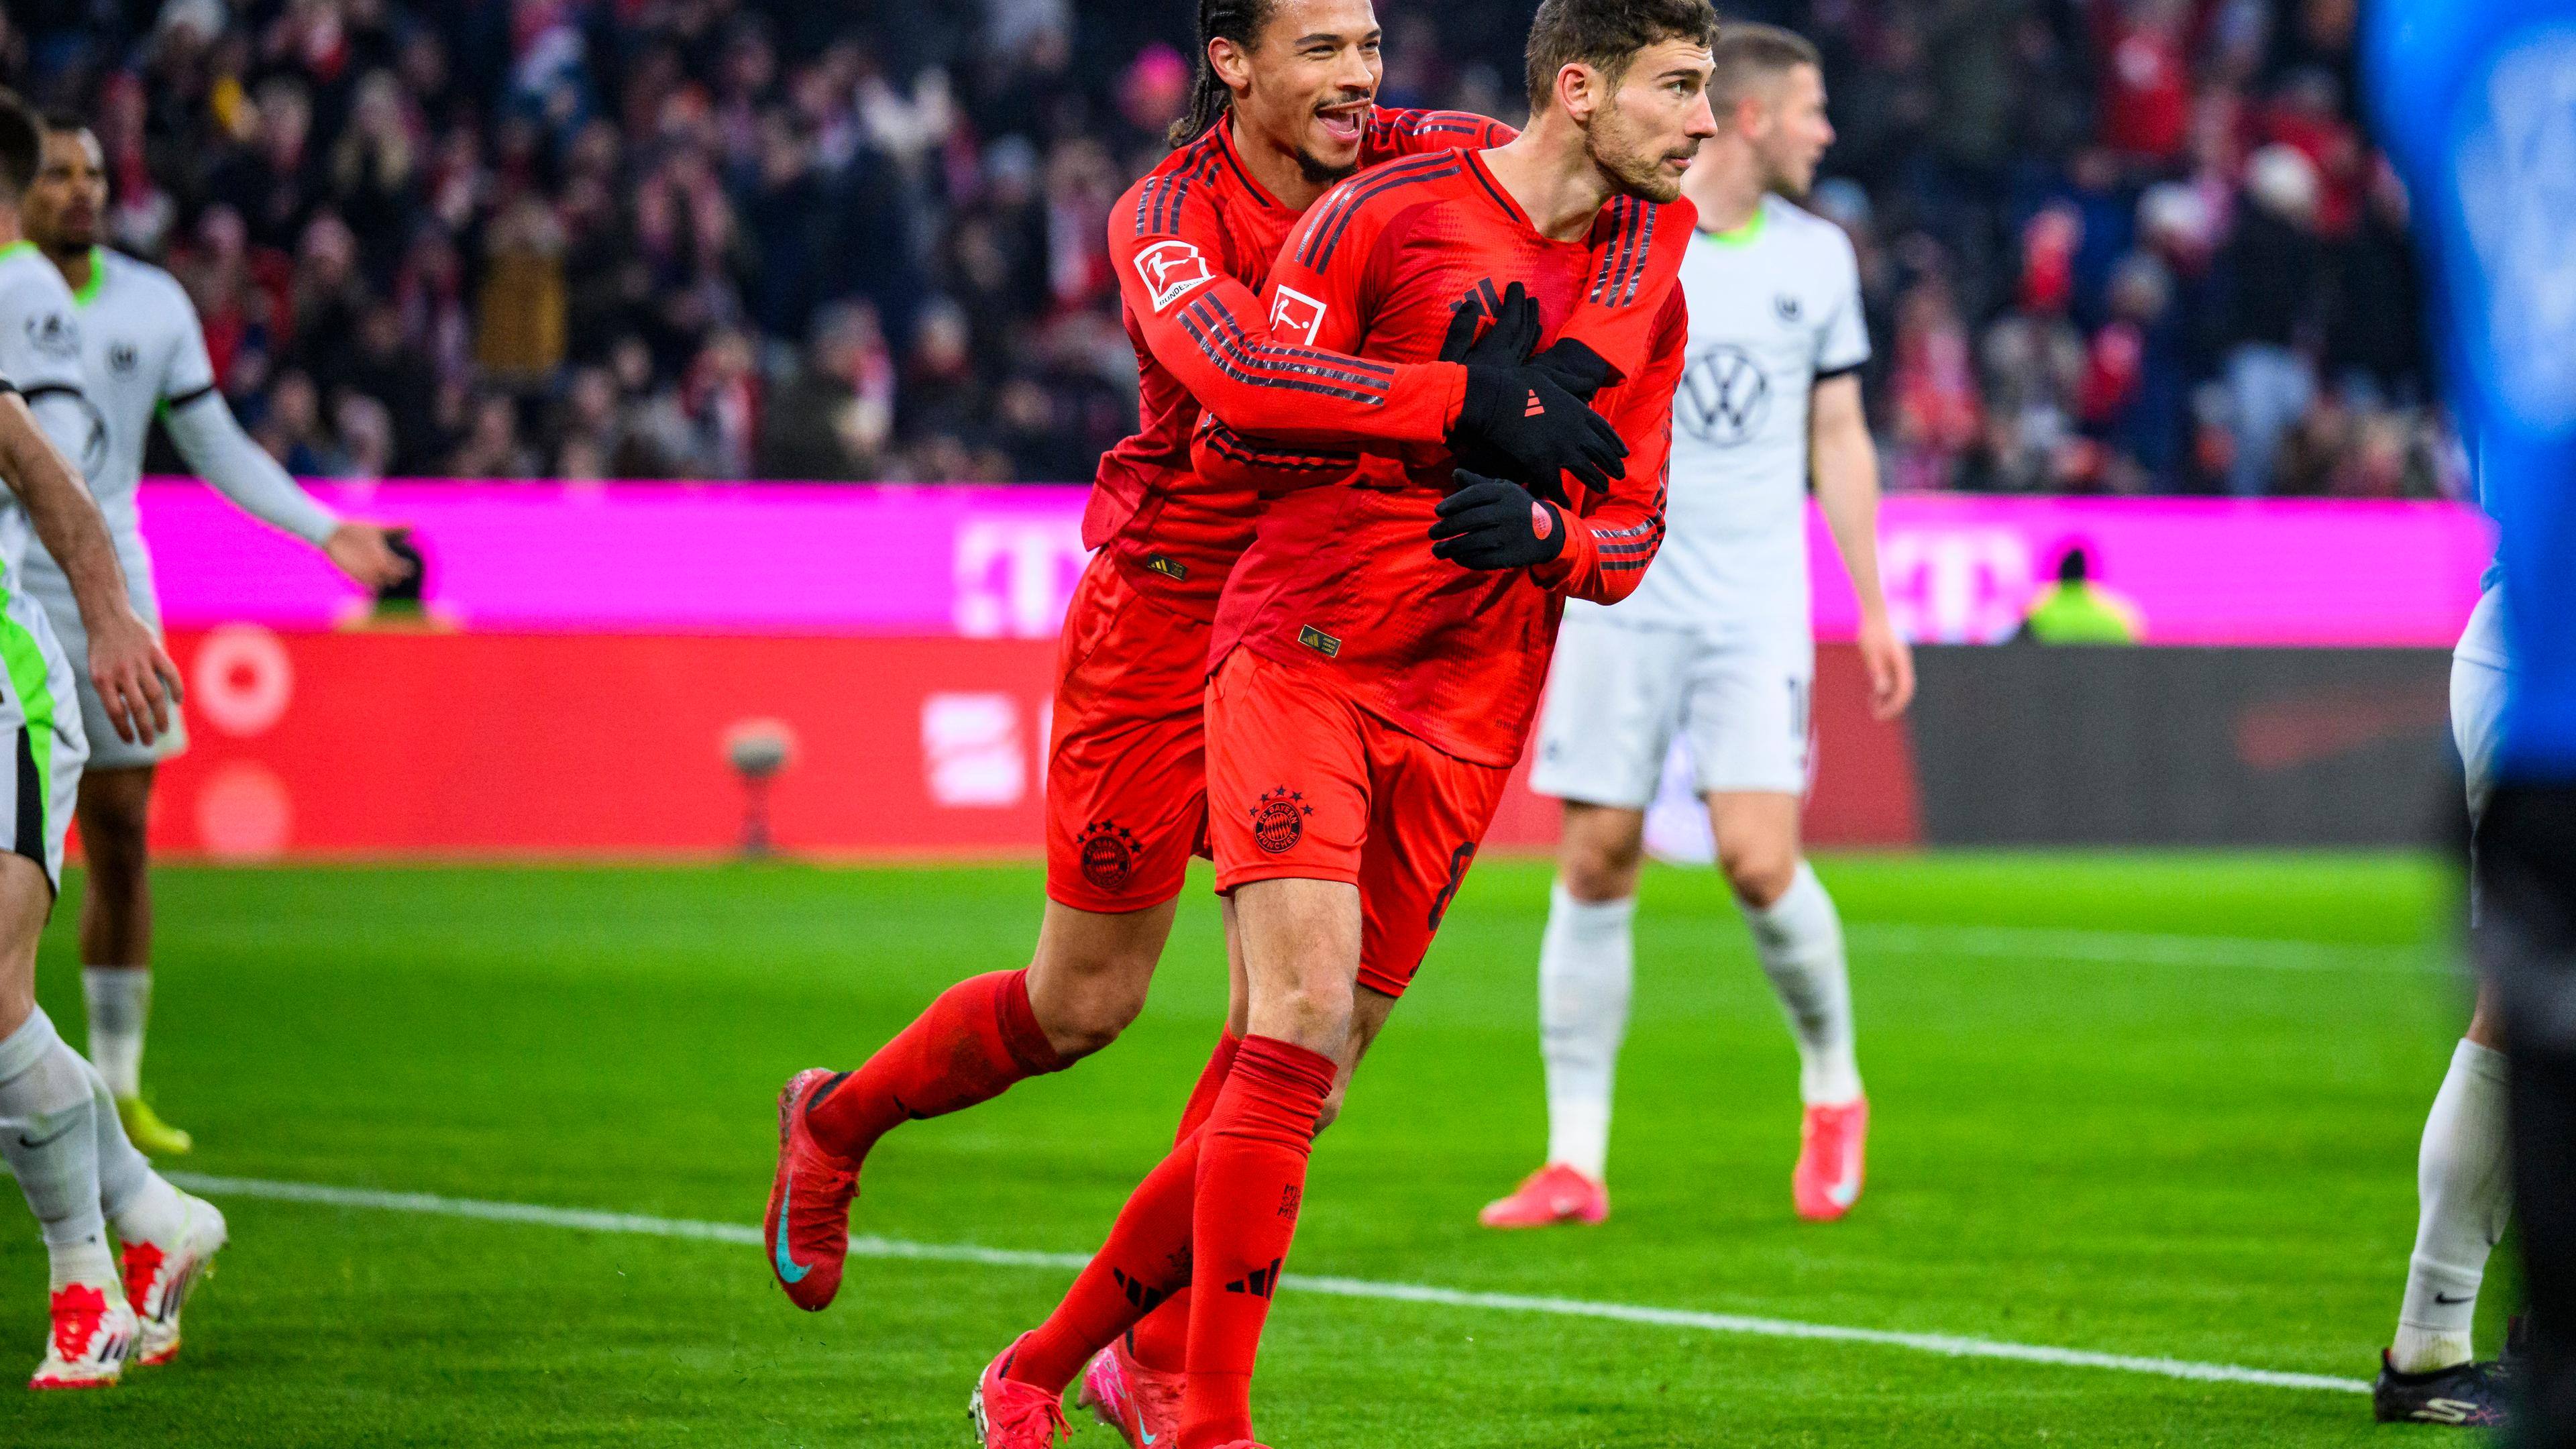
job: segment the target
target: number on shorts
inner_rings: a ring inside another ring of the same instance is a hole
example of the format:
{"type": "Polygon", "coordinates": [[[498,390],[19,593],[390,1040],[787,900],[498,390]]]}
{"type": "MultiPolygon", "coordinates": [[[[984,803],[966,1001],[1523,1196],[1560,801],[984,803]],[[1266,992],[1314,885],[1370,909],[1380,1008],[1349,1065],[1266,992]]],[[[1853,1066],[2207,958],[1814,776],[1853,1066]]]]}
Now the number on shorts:
{"type": "Polygon", "coordinates": [[[1432,904],[1428,921],[1429,929],[1436,931],[1462,882],[1464,874],[1476,852],[1477,846],[1473,841],[1459,845],[1453,852],[1446,882],[1432,904]]]}

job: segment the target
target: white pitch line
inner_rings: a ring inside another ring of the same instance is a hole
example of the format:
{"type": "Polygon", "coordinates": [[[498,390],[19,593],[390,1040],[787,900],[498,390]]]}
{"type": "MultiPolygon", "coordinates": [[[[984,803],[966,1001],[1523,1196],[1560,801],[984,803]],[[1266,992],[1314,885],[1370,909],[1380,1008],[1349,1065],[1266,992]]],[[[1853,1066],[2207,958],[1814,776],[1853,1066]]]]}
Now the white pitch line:
{"type": "MultiPolygon", "coordinates": [[[[1828,1341],[1898,1348],[1956,1358],[1990,1359],[2136,1373],[2175,1379],[2306,1390],[2369,1393],[2367,1381],[2156,1357],[2133,1356],[1949,1335],[1900,1332],[1771,1318],[1551,1297],[1469,1291],[1421,1285],[1291,1273],[1279,1280],[1282,1289],[1351,1298],[1590,1319],[1763,1337],[1828,1341]]],[[[762,1229],[750,1225],[280,1181],[171,1172],[171,1182],[207,1194],[462,1218],[599,1232],[714,1241],[743,1246],[763,1245],[762,1229]]],[[[1085,1255],[997,1249],[961,1244],[931,1244],[860,1235],[850,1242],[850,1256],[1075,1271],[1089,1262],[1085,1255]]]]}
{"type": "Polygon", "coordinates": [[[2111,963],[2314,971],[2386,971],[2418,974],[2441,970],[2434,953],[2425,947],[2252,938],[2115,932],[2073,929],[1851,923],[1846,930],[1854,946],[1904,953],[2049,958],[2111,963]]]}

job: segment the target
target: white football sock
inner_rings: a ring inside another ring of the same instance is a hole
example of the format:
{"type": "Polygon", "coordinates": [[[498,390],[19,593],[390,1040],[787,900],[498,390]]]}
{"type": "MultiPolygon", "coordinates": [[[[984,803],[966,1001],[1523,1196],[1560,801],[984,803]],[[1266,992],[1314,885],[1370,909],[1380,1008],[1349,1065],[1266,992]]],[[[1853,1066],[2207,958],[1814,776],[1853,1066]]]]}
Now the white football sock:
{"type": "Polygon", "coordinates": [[[1842,928],[1835,905],[1808,862],[1801,859],[1789,890],[1767,908],[1744,907],[1758,957],[1772,984],[1795,1037],[1801,1057],[1800,1097],[1808,1105],[1851,1103],[1863,1094],[1854,1047],[1853,1019],[1842,928]]]}
{"type": "Polygon", "coordinates": [[[1549,1162],[1570,1164],[1596,1181],[1604,1180],[1616,1061],[1624,1037],[1633,986],[1633,898],[1597,903],[1576,901],[1561,882],[1555,883],[1540,958],[1540,1008],[1550,1129],[1549,1162]]]}
{"type": "Polygon", "coordinates": [[[128,1139],[106,1083],[92,1064],[87,1064],[92,1092],[102,1210],[121,1242],[173,1243],[185,1229],[187,1212],[180,1194],[151,1168],[148,1161],[128,1139]]]}
{"type": "Polygon", "coordinates": [[[105,1225],[99,1198],[92,1078],[86,1064],[64,1044],[41,1007],[9,1037],[0,1040],[0,1148],[40,1225],[52,1259],[54,1287],[115,1282],[112,1260],[106,1256],[105,1225]]]}
{"type": "Polygon", "coordinates": [[[2507,1062],[2504,1054],[2462,1039],[2427,1117],[2419,1158],[2419,1225],[2390,1359],[2400,1372],[2426,1372],[2470,1361],[2475,1305],[2487,1260],[2507,1226],[2511,1200],[2506,1133],[2507,1062]]]}
{"type": "Polygon", "coordinates": [[[89,1058],[106,1080],[113,1097],[121,1099],[139,1095],[139,1076],[152,990],[152,974],[148,967],[106,966],[91,965],[83,968],[83,987],[87,1006],[89,1058]]]}

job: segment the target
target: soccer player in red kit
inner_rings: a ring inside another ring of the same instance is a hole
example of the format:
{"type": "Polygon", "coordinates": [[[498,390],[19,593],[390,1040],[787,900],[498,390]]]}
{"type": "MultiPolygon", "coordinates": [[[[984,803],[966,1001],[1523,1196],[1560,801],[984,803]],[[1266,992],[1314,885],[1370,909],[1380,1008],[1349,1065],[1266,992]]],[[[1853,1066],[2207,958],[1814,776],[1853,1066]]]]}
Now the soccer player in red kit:
{"type": "MultiPolygon", "coordinates": [[[[898,1122],[961,1110],[1108,1044],[1141,1007],[1192,849],[1204,837],[1203,692],[1217,591],[1250,536],[1261,499],[1253,486],[1216,487],[1192,473],[1188,448],[1203,414],[1265,438],[1399,447],[1472,440],[1533,469],[1605,483],[1623,470],[1618,435],[1540,368],[1427,361],[1392,364],[1271,338],[1257,288],[1304,205],[1366,160],[1511,139],[1510,127],[1456,113],[1375,111],[1378,29],[1368,0],[1202,0],[1206,56],[1183,146],[1121,199],[1108,235],[1140,368],[1141,430],[1103,458],[1084,531],[1097,552],[1074,598],[1062,636],[1048,778],[1048,903],[1031,965],[963,981],[854,1073],[800,1072],[780,1096],[781,1147],[766,1223],[772,1269],[792,1300],[809,1310],[828,1305],[839,1287],[857,1171],[869,1148],[898,1122]]],[[[1594,306],[1574,322],[1617,359],[1626,325],[1594,306]]],[[[1683,240],[1677,233],[1648,260],[1648,270],[1677,271],[1683,240]]],[[[1213,1081],[1232,1052],[1229,1039],[1210,1066],[1213,1081]]]]}
{"type": "MultiPolygon", "coordinates": [[[[1535,297],[1555,356],[1579,306],[1620,306],[1649,333],[1644,362],[1594,398],[1630,448],[1625,478],[1596,484],[1507,466],[1494,477],[1457,465],[1466,448],[1417,444],[1375,449],[1337,481],[1314,484],[1289,467],[1220,597],[1207,698],[1209,826],[1221,891],[1230,892],[1249,992],[1243,1037],[1203,1124],[1148,1176],[1055,1314],[996,1358],[980,1379],[974,1409],[987,1449],[1041,1449],[1061,1429],[1061,1391],[1088,1356],[1185,1283],[1192,1290],[1178,1449],[1249,1445],[1249,1384],[1258,1337],[1290,1245],[1314,1126],[1353,1043],[1406,986],[1481,839],[1530,724],[1565,596],[1615,601],[1635,587],[1661,538],[1662,466],[1687,327],[1677,289],[1636,269],[1637,248],[1692,224],[1679,176],[1713,123],[1704,93],[1717,21],[1705,0],[1543,0],[1530,36],[1531,127],[1500,149],[1405,159],[1340,185],[1298,224],[1270,276],[1271,337],[1400,366],[1435,358],[1462,305],[1477,307],[1515,281],[1535,297]]],[[[1209,428],[1199,467],[1213,477],[1227,448],[1209,428]]],[[[1533,392],[1527,412],[1557,406],[1533,392]]]]}

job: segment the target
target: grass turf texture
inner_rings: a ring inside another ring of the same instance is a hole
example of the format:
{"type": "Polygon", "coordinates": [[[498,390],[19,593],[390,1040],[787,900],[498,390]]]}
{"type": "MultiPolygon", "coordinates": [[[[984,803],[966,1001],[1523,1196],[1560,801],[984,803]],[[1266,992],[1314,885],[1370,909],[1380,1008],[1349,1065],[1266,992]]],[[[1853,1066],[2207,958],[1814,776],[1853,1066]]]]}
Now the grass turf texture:
{"type": "MultiPolygon", "coordinates": [[[[2366,1377],[2390,1328],[2413,1228],[2415,1142],[2465,1009],[2445,975],[2451,885],[2415,857],[2030,856],[1829,859],[1821,867],[1855,929],[1854,979],[1875,1124],[1867,1195],[1844,1224],[1803,1226],[1788,1211],[1797,1119],[1794,1054],[1721,885],[1706,871],[1653,870],[1638,921],[1639,982],[1612,1159],[1615,1215],[1605,1228],[1498,1236],[1472,1222],[1544,1149],[1533,968],[1550,871],[1535,861],[1482,863],[1314,1164],[1293,1270],[1760,1315],[2366,1377]],[[1956,954],[1893,923],[2281,938],[2415,948],[2220,966],[2070,958],[2039,935],[1956,954]]],[[[772,1093],[796,1067],[853,1064],[954,978],[1024,961],[1040,893],[1034,869],[831,870],[774,868],[163,870],[150,1089],[201,1144],[190,1170],[756,1223],[773,1161],[772,1093]]],[[[974,1373],[1057,1298],[1063,1272],[860,1260],[830,1312],[795,1312],[753,1248],[233,1199],[234,1246],[190,1312],[187,1353],[103,1395],[0,1394],[0,1444],[959,1446],[974,1373]]],[[[2351,1444],[2454,1432],[2374,1429],[2360,1395],[2193,1383],[2087,1369],[1948,1360],[1914,1352],[1285,1294],[1275,1306],[1255,1405],[1280,1446],[2351,1444]]],[[[912,1240],[1087,1251],[1162,1147],[1224,1007],[1217,913],[1196,882],[1145,1017],[1106,1055],[963,1115],[899,1128],[870,1163],[858,1230],[912,1240]]],[[[23,1373],[42,1344],[43,1260],[31,1224],[0,1208],[0,1350],[23,1373]]],[[[68,907],[45,940],[42,997],[73,1042],[81,1015],[68,907]]],[[[2480,1329],[2491,1352],[2510,1287],[2498,1273],[2480,1329]]],[[[1077,1445],[1116,1443],[1082,1416],[1077,1445]]]]}

